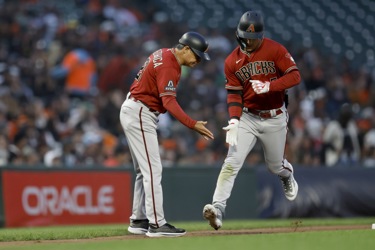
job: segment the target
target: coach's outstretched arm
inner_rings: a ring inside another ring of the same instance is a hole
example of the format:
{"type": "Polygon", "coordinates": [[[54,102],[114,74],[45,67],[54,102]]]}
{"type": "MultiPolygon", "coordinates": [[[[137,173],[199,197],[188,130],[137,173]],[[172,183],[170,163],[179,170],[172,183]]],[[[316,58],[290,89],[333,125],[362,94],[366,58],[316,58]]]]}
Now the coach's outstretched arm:
{"type": "Polygon", "coordinates": [[[200,134],[207,140],[210,139],[214,139],[213,133],[204,126],[207,124],[207,121],[197,121],[193,129],[200,134]]]}

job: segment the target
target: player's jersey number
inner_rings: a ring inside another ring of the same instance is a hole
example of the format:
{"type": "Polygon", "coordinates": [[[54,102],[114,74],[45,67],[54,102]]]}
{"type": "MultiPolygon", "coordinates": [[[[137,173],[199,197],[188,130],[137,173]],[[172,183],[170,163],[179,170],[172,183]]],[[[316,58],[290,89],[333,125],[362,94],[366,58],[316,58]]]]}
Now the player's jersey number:
{"type": "Polygon", "coordinates": [[[142,66],[138,72],[135,78],[138,82],[139,82],[144,72],[150,61],[150,58],[148,58],[142,66]]]}

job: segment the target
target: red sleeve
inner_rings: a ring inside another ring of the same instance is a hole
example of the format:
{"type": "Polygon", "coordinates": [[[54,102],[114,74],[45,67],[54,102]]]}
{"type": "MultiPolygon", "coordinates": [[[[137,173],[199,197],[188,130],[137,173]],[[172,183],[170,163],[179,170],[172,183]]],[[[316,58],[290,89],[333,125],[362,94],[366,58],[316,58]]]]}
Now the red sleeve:
{"type": "Polygon", "coordinates": [[[182,109],[178,103],[175,97],[171,95],[167,95],[162,97],[163,105],[168,112],[179,121],[184,125],[190,128],[190,129],[194,128],[194,127],[197,122],[188,116],[182,109]]]}
{"type": "Polygon", "coordinates": [[[300,83],[301,79],[301,77],[297,66],[292,56],[291,55],[284,46],[279,45],[278,49],[277,58],[276,64],[280,72],[282,72],[282,76],[272,82],[270,86],[270,91],[282,91],[290,88],[300,83]]]}
{"type": "Polygon", "coordinates": [[[168,95],[171,95],[176,96],[178,82],[179,80],[179,72],[173,67],[163,67],[158,70],[158,74],[156,75],[156,79],[158,91],[160,97],[168,95]]]}
{"type": "Polygon", "coordinates": [[[294,86],[299,84],[301,80],[301,78],[300,74],[298,70],[294,69],[294,70],[288,73],[274,81],[271,82],[270,87],[270,91],[282,91],[290,88],[294,86]]]}

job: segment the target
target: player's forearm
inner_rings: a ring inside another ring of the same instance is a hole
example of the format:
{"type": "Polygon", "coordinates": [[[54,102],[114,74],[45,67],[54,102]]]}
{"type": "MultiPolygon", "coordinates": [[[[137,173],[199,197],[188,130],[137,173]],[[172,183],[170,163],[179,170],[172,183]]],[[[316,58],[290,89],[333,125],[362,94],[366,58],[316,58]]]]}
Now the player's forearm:
{"type": "Polygon", "coordinates": [[[237,90],[227,89],[228,93],[227,98],[228,112],[230,116],[230,119],[237,119],[239,120],[242,114],[243,103],[242,98],[242,90],[237,90]]]}
{"type": "Polygon", "coordinates": [[[298,70],[294,70],[290,72],[274,81],[271,82],[270,87],[270,91],[282,91],[290,88],[299,84],[301,80],[301,78],[300,74],[298,70]]]}

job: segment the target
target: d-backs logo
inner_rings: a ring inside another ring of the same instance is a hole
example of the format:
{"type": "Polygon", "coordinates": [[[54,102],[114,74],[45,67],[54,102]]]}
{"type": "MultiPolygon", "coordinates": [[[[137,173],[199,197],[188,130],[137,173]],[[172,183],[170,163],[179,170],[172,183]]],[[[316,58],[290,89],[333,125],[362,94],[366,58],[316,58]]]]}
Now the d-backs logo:
{"type": "Polygon", "coordinates": [[[246,30],[246,32],[253,32],[254,34],[255,31],[254,24],[250,24],[250,25],[246,30]]]}
{"type": "Polygon", "coordinates": [[[251,62],[243,66],[238,70],[237,70],[235,74],[239,80],[240,79],[242,82],[246,82],[252,76],[256,75],[260,75],[262,74],[266,76],[270,74],[275,74],[276,72],[275,62],[273,61],[254,61],[256,62],[251,62]]]}
{"type": "Polygon", "coordinates": [[[176,90],[176,88],[175,88],[172,80],[169,80],[169,81],[166,87],[165,86],[165,91],[171,91],[175,92],[176,90]]]}

